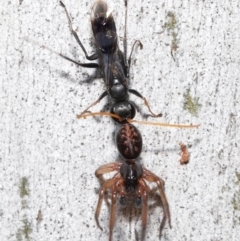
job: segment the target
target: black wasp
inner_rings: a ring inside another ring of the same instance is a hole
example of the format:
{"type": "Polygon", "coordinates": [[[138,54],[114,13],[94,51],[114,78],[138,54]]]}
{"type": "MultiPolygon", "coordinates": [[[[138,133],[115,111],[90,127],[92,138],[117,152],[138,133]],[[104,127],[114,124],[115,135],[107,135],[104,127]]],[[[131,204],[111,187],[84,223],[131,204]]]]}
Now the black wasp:
{"type": "MultiPolygon", "coordinates": [[[[91,23],[97,49],[96,53],[90,56],[89,57],[75,30],[73,28],[70,16],[64,4],[60,1],[61,6],[64,8],[69,22],[70,29],[75,38],[88,60],[94,60],[99,59],[99,63],[80,63],[64,55],[60,54],[60,56],[80,66],[88,68],[100,68],[103,75],[104,81],[107,89],[100,95],[98,99],[82,112],[82,114],[86,113],[90,108],[100,102],[105,97],[108,95],[111,102],[114,103],[126,101],[131,105],[135,105],[129,101],[129,93],[133,94],[143,99],[150,112],[153,117],[158,117],[162,114],[154,114],[151,110],[146,98],[142,96],[139,92],[133,89],[129,89],[129,73],[131,61],[131,56],[135,45],[138,43],[142,49],[142,45],[140,41],[136,40],[133,46],[127,65],[126,54],[126,27],[125,29],[124,44],[125,54],[118,48],[118,38],[115,23],[111,12],[109,12],[108,6],[105,2],[100,0],[95,2],[92,8],[91,17],[91,23]]],[[[127,10],[127,1],[125,0],[125,6],[127,10]]],[[[122,111],[124,112],[125,108],[123,107],[122,111]]],[[[127,118],[134,118],[132,116],[127,118]]]]}

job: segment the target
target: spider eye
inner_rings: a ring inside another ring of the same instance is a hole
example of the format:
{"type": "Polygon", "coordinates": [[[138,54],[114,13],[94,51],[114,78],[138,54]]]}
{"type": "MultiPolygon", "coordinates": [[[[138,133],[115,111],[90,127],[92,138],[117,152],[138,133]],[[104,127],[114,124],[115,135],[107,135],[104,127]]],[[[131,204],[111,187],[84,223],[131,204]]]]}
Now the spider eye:
{"type": "Polygon", "coordinates": [[[121,196],[119,201],[122,206],[125,207],[127,202],[126,197],[125,196],[121,196]]]}
{"type": "Polygon", "coordinates": [[[142,201],[141,196],[138,196],[135,200],[134,205],[136,208],[140,208],[142,203],[142,201]]]}

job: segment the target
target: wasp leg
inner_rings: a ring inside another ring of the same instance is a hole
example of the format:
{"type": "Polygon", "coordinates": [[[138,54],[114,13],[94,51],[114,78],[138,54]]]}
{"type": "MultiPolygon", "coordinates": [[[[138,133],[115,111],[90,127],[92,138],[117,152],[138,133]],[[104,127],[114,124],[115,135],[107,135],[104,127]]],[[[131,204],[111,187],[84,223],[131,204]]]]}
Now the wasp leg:
{"type": "Polygon", "coordinates": [[[148,102],[145,97],[144,97],[137,91],[133,89],[129,89],[129,92],[133,94],[142,99],[143,99],[144,103],[147,107],[149,111],[150,112],[152,117],[161,117],[162,115],[161,113],[157,114],[154,114],[151,109],[148,102]]]}
{"type": "Polygon", "coordinates": [[[88,55],[85,48],[81,42],[78,36],[76,31],[74,30],[72,26],[72,22],[69,14],[67,10],[65,5],[64,5],[62,1],[60,1],[60,4],[64,9],[66,13],[68,20],[71,33],[73,34],[77,42],[82,49],[84,53],[86,58],[89,60],[95,60],[99,57],[98,53],[92,54],[94,55],[88,56],[88,55]]]}
{"type": "Polygon", "coordinates": [[[144,48],[143,47],[143,46],[140,40],[136,40],[133,45],[131,51],[130,55],[128,59],[128,72],[130,72],[131,61],[132,55],[134,49],[136,44],[138,43],[140,45],[140,49],[144,48]]]}
{"type": "Polygon", "coordinates": [[[88,113],[88,111],[91,107],[96,105],[97,104],[106,96],[107,96],[108,92],[106,91],[104,91],[96,101],[95,101],[82,112],[81,114],[77,115],[77,118],[81,118],[83,114],[84,115],[87,111],[88,113]]]}

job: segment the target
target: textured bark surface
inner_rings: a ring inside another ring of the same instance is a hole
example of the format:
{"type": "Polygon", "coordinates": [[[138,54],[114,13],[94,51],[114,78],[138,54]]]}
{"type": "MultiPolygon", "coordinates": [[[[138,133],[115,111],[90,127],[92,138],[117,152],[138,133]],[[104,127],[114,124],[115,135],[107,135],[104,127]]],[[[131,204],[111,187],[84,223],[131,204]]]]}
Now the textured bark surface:
{"type": "MultiPolygon", "coordinates": [[[[61,58],[57,55],[39,46],[43,44],[81,62],[87,62],[69,29],[65,13],[58,1],[23,1],[3,1],[1,5],[0,26],[1,34],[0,95],[0,196],[0,232],[1,240],[72,240],[108,240],[108,230],[109,210],[105,202],[100,215],[100,222],[105,230],[98,229],[94,219],[94,214],[98,197],[99,184],[94,172],[99,166],[120,159],[114,142],[115,125],[110,118],[103,117],[77,120],[76,116],[102,93],[105,87],[102,78],[94,80],[95,70],[81,68],[61,58]]],[[[129,0],[128,13],[128,54],[134,41],[138,39],[142,41],[144,48],[134,52],[131,73],[131,86],[147,98],[154,112],[163,112],[163,117],[158,121],[173,123],[200,123],[201,127],[197,129],[175,129],[138,125],[143,137],[143,151],[140,158],[142,164],[164,180],[172,218],[172,230],[166,225],[161,240],[175,241],[179,240],[198,241],[238,240],[240,236],[240,102],[240,38],[239,34],[240,6],[238,0],[226,1],[221,0],[205,1],[146,1],[129,0]],[[179,142],[187,144],[191,155],[188,165],[180,165],[179,142]]],[[[76,1],[70,0],[65,3],[80,37],[89,54],[94,53],[95,49],[90,23],[90,10],[93,3],[86,0],[76,1]]],[[[140,210],[118,208],[114,232],[114,240],[139,240],[141,228],[141,219],[140,210]]],[[[160,222],[163,216],[158,196],[149,199],[149,210],[146,240],[158,240],[160,222]]],[[[121,50],[124,25],[124,1],[108,2],[112,6],[120,38],[119,42],[121,50]]],[[[140,111],[135,118],[141,120],[148,111],[141,100],[132,96],[132,100],[137,103],[140,111]]],[[[99,111],[107,104],[106,99],[91,110],[99,111]]]]}

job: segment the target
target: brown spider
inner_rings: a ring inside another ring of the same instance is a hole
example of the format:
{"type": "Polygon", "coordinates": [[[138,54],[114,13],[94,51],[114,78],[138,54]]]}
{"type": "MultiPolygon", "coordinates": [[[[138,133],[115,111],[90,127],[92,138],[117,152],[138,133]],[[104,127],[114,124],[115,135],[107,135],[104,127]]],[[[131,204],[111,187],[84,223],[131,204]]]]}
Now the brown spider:
{"type": "Polygon", "coordinates": [[[146,182],[154,182],[158,185],[155,191],[159,191],[163,206],[164,216],[160,226],[160,236],[166,220],[168,219],[170,228],[171,226],[170,213],[168,203],[164,191],[164,181],[153,173],[142,166],[136,159],[141,152],[142,146],[142,139],[140,133],[136,127],[128,123],[122,125],[118,133],[117,134],[116,141],[118,149],[122,156],[126,159],[123,163],[115,162],[104,165],[98,168],[95,173],[96,177],[100,178],[103,175],[114,171],[118,172],[113,177],[106,181],[104,183],[100,191],[95,217],[98,227],[102,230],[99,221],[99,216],[105,192],[111,189],[111,196],[112,196],[110,212],[109,235],[109,241],[112,241],[112,235],[114,226],[117,196],[120,196],[120,203],[124,205],[126,202],[126,197],[129,194],[133,194],[134,198],[134,202],[137,206],[142,205],[142,230],[141,241],[145,240],[145,232],[147,223],[148,201],[148,197],[150,189],[146,182]]]}

